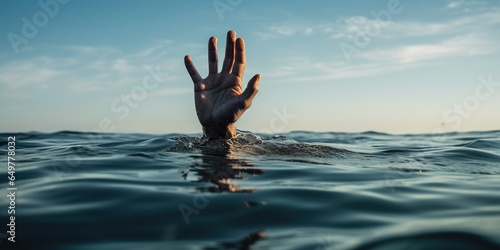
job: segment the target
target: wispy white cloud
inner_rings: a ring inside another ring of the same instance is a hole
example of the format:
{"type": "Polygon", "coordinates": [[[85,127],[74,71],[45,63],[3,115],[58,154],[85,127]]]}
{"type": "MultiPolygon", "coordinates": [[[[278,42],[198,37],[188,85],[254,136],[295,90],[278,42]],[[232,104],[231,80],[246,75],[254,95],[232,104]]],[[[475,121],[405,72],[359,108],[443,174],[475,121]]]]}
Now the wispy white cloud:
{"type": "Polygon", "coordinates": [[[396,63],[410,63],[442,58],[456,56],[472,56],[496,52],[496,46],[489,41],[481,38],[485,37],[475,34],[474,34],[456,36],[437,43],[418,44],[408,45],[403,45],[395,48],[387,49],[381,49],[369,51],[360,54],[360,57],[373,61],[390,61],[396,63]]]}
{"type": "Polygon", "coordinates": [[[461,35],[435,43],[404,44],[388,49],[376,49],[364,51],[358,55],[357,63],[348,64],[342,59],[323,61],[314,60],[312,57],[300,57],[290,56],[272,65],[281,65],[274,68],[268,68],[265,73],[268,77],[287,82],[301,82],[328,81],[340,79],[359,78],[385,74],[396,71],[420,66],[424,63],[434,60],[448,60],[452,58],[468,57],[498,52],[496,46],[490,41],[486,40],[482,40],[482,36],[475,34],[461,35]]]}
{"type": "Polygon", "coordinates": [[[283,60],[285,64],[275,69],[266,69],[268,70],[262,73],[274,80],[272,81],[287,83],[301,83],[323,81],[327,81],[327,82],[340,79],[361,78],[377,75],[385,74],[389,72],[397,71],[408,67],[408,65],[401,64],[397,64],[393,62],[369,62],[354,65],[345,63],[341,61],[336,61],[320,62],[316,61],[311,58],[304,58],[303,63],[298,67],[293,63],[287,63],[287,60],[283,60]]]}
{"type": "Polygon", "coordinates": [[[56,47],[54,46],[50,46],[55,49],[60,49],[73,52],[82,54],[101,53],[114,53],[118,51],[114,48],[110,47],[96,47],[80,45],[64,45],[56,47]]]}
{"type": "Polygon", "coordinates": [[[28,86],[34,88],[46,88],[49,81],[62,73],[59,69],[48,66],[54,63],[54,60],[44,56],[35,59],[27,60],[18,60],[10,62],[0,66],[0,85],[9,90],[21,88],[28,86]]]}
{"type": "Polygon", "coordinates": [[[113,61],[112,66],[111,68],[119,73],[126,73],[131,72],[135,70],[135,66],[131,65],[128,61],[127,59],[122,58],[118,58],[113,61]]]}
{"type": "Polygon", "coordinates": [[[174,43],[174,41],[172,40],[167,40],[169,39],[157,42],[155,45],[138,52],[133,56],[138,57],[147,57],[153,55],[153,53],[158,53],[156,52],[161,51],[168,47],[170,45],[174,43]]]}
{"type": "Polygon", "coordinates": [[[468,32],[480,30],[486,30],[490,29],[492,25],[496,25],[500,23],[500,9],[493,9],[487,12],[469,16],[466,16],[442,22],[418,22],[412,21],[398,22],[394,21],[385,23],[381,35],[382,37],[395,38],[402,36],[406,37],[427,36],[452,34],[462,34],[468,32]]]}
{"type": "MultiPolygon", "coordinates": [[[[412,21],[397,21],[395,15],[391,21],[379,21],[371,17],[359,16],[352,16],[338,19],[333,22],[314,23],[307,25],[299,23],[288,23],[276,24],[269,26],[266,30],[257,32],[257,36],[264,40],[271,39],[277,39],[281,37],[299,36],[310,35],[314,33],[320,35],[326,35],[335,40],[342,39],[346,39],[351,40],[361,32],[365,32],[366,27],[372,25],[378,27],[379,31],[376,37],[385,38],[396,38],[437,35],[462,33],[479,29],[488,29],[492,25],[496,25],[500,23],[500,8],[496,7],[491,7],[480,12],[440,22],[412,21]]],[[[473,2],[458,1],[450,2],[447,6],[471,6],[469,5],[481,6],[480,2],[473,2]]]]}
{"type": "Polygon", "coordinates": [[[277,24],[271,25],[264,31],[260,31],[256,33],[257,37],[263,40],[275,39],[282,37],[288,37],[296,35],[300,35],[307,36],[314,34],[319,28],[312,25],[308,25],[296,23],[292,24],[277,24]]]}
{"type": "Polygon", "coordinates": [[[455,1],[451,2],[447,4],[447,8],[456,8],[462,5],[463,2],[461,1],[455,1]]]}
{"type": "Polygon", "coordinates": [[[168,96],[175,95],[192,93],[193,91],[193,89],[191,88],[185,87],[183,88],[167,88],[158,90],[152,93],[154,94],[151,95],[158,96],[168,96]]]}
{"type": "MultiPolygon", "coordinates": [[[[177,44],[170,40],[164,40],[156,43],[142,50],[131,53],[125,53],[115,48],[107,47],[79,46],[81,45],[47,46],[37,50],[41,55],[0,63],[0,89],[6,89],[13,93],[24,93],[23,97],[27,97],[41,91],[51,91],[51,93],[68,94],[74,94],[117,89],[141,84],[145,75],[150,74],[145,68],[146,64],[153,68],[158,65],[162,71],[169,72],[162,75],[162,82],[174,83],[180,79],[179,74],[184,73],[182,61],[182,57],[177,56],[173,57],[172,53],[184,50],[192,51],[202,47],[197,44],[177,44]]],[[[178,90],[171,91],[168,95],[184,93],[178,90]]],[[[167,92],[163,90],[157,95],[167,95],[167,92]]]]}
{"type": "MultiPolygon", "coordinates": [[[[381,29],[378,36],[371,39],[383,39],[384,43],[380,43],[376,46],[362,48],[355,54],[356,62],[350,65],[342,58],[329,58],[328,61],[315,60],[311,57],[290,57],[273,64],[278,66],[268,69],[267,75],[272,78],[281,79],[285,78],[287,82],[304,82],[320,80],[333,80],[343,78],[356,78],[370,76],[418,66],[422,63],[437,60],[449,60],[499,52],[498,45],[498,38],[493,31],[497,30],[500,23],[500,8],[493,8],[470,15],[465,15],[440,22],[412,21],[398,21],[394,18],[390,21],[380,23],[381,29]]],[[[303,36],[306,29],[310,29],[312,34],[328,37],[336,42],[348,42],[352,43],[354,36],[358,35],[372,19],[360,16],[354,16],[339,19],[334,22],[317,23],[308,25],[298,24],[283,24],[271,26],[268,30],[257,34],[264,39],[278,39],[282,37],[303,36]]],[[[468,3],[457,2],[454,6],[464,6],[468,3]]]]}
{"type": "Polygon", "coordinates": [[[488,9],[488,2],[484,1],[474,0],[451,0],[453,1],[449,1],[449,2],[446,6],[447,9],[455,10],[466,13],[482,11],[484,11],[488,9]]]}

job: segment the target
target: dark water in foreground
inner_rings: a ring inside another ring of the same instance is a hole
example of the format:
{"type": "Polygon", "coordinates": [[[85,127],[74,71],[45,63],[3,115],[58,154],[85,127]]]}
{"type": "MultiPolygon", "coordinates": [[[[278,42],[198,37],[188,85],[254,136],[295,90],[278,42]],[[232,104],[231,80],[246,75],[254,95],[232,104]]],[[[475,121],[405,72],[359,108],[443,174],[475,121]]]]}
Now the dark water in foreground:
{"type": "Polygon", "coordinates": [[[238,139],[228,143],[216,142],[207,143],[193,135],[95,134],[74,132],[1,134],[1,164],[6,167],[7,137],[16,135],[16,243],[12,244],[5,238],[7,229],[7,167],[1,173],[1,204],[0,249],[269,249],[500,249],[500,131],[487,132],[453,133],[436,138],[431,135],[390,135],[371,132],[363,133],[326,133],[294,132],[270,138],[242,132],[238,139]]]}

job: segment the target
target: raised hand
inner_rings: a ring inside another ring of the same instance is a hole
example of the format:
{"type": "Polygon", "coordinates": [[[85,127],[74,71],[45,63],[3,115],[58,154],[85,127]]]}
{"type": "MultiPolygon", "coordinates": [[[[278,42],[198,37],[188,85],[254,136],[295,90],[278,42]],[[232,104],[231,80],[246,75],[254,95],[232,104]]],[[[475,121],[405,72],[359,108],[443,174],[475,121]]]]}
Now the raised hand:
{"type": "Polygon", "coordinates": [[[199,121],[203,127],[204,135],[210,139],[217,139],[222,138],[227,139],[235,136],[236,130],[235,123],[247,109],[251,106],[253,98],[257,94],[260,77],[260,74],[255,75],[248,83],[246,89],[242,92],[242,80],[246,61],[244,40],[241,38],[236,39],[236,33],[231,30],[227,35],[225,56],[221,72],[218,71],[217,38],[212,36],[209,40],[208,49],[209,72],[208,76],[204,79],[200,76],[189,55],[185,56],[184,60],[186,68],[194,84],[195,102],[196,110],[199,121]]]}

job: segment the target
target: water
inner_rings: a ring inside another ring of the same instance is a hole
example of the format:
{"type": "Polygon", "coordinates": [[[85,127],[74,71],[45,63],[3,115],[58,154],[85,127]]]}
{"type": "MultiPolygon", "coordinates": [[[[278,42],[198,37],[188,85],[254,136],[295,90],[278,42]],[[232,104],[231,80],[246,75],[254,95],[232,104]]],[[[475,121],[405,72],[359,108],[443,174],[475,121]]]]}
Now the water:
{"type": "Polygon", "coordinates": [[[359,133],[314,133],[301,131],[270,137],[240,131],[237,139],[227,142],[206,142],[196,135],[98,134],[71,132],[1,134],[2,162],[6,161],[7,136],[16,136],[16,243],[12,244],[6,239],[7,207],[7,168],[0,173],[2,184],[0,249],[84,249],[347,249],[500,249],[500,131],[461,133],[452,133],[437,137],[430,135],[391,135],[373,132],[359,133]]]}

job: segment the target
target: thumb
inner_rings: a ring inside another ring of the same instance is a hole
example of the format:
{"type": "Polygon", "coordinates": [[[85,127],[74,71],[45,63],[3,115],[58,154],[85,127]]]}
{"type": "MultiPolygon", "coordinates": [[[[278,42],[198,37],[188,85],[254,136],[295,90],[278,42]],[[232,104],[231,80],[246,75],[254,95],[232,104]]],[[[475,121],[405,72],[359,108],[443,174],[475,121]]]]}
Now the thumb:
{"type": "Polygon", "coordinates": [[[258,91],[259,83],[261,78],[261,74],[258,74],[253,77],[252,77],[248,83],[246,88],[240,97],[242,99],[244,106],[245,110],[251,106],[253,98],[254,98],[258,91]]]}

